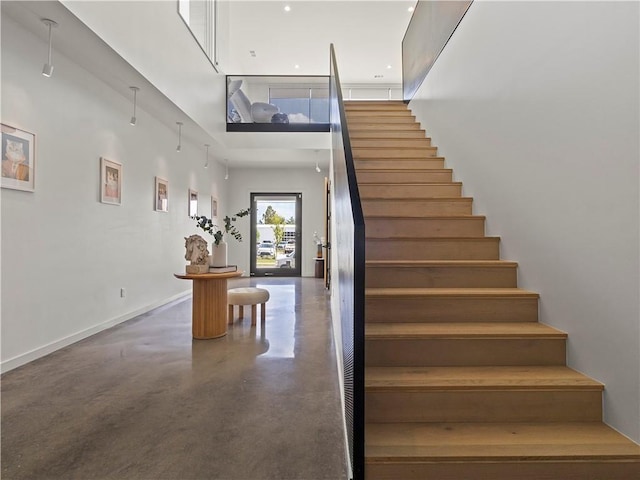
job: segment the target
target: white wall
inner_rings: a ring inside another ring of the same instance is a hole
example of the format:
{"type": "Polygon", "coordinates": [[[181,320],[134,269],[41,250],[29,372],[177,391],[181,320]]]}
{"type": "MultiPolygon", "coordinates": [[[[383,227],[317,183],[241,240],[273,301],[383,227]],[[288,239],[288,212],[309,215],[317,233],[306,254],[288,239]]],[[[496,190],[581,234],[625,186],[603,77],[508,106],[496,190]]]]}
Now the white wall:
{"type": "MultiPolygon", "coordinates": [[[[225,76],[216,74],[209,60],[197,45],[190,32],[178,14],[177,0],[153,1],[142,0],[112,1],[61,0],[62,4],[85,24],[165,95],[211,135],[217,135],[226,130],[225,76]]],[[[216,141],[211,141],[212,153],[222,146],[216,141]]],[[[225,26],[218,36],[226,46],[225,26]]]]}
{"type": "MultiPolygon", "coordinates": [[[[317,173],[314,168],[288,168],[284,169],[267,168],[263,169],[231,169],[228,182],[229,202],[229,208],[226,213],[232,214],[242,209],[250,207],[250,193],[302,193],[302,229],[301,254],[296,258],[302,260],[301,269],[302,276],[314,277],[316,248],[313,238],[313,233],[317,232],[319,236],[324,236],[324,174],[317,173]]],[[[250,270],[250,245],[249,241],[250,223],[248,218],[238,220],[237,225],[243,236],[243,242],[236,242],[232,238],[229,242],[229,263],[236,264],[248,275],[250,270]]]]}
{"type": "Polygon", "coordinates": [[[519,284],[540,293],[540,320],[568,332],[568,364],[605,383],[605,421],[635,440],[640,441],[639,200],[639,4],[635,2],[493,2],[475,1],[410,106],[464,185],[464,193],[475,198],[475,214],[487,214],[488,234],[502,236],[502,258],[520,261],[519,284]]]}
{"type": "Polygon", "coordinates": [[[208,170],[203,170],[203,147],[183,142],[183,151],[177,154],[175,125],[167,126],[138,108],[136,127],[128,125],[132,109],[131,98],[125,98],[59,52],[54,51],[55,73],[49,80],[40,74],[47,45],[3,15],[2,22],[2,122],[36,134],[36,191],[32,193],[5,189],[1,190],[2,290],[2,367],[5,371],[191,291],[191,283],[173,278],[173,273],[184,271],[184,236],[198,232],[187,211],[187,190],[194,187],[201,195],[200,213],[210,214],[210,194],[220,197],[220,208],[225,208],[226,194],[222,167],[214,161],[208,170]],[[121,207],[99,203],[99,160],[102,155],[123,164],[123,194],[121,207]],[[154,212],[154,179],[156,175],[169,180],[169,213],[154,212]],[[120,288],[126,288],[126,298],[120,298],[120,288]]]}

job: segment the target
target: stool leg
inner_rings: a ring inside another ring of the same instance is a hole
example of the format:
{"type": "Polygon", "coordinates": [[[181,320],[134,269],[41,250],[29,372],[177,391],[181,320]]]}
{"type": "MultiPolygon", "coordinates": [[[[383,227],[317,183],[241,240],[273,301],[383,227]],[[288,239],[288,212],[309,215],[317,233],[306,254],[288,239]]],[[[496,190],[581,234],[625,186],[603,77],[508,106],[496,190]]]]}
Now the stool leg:
{"type": "Polygon", "coordinates": [[[239,307],[239,319],[243,319],[244,317],[244,307],[245,306],[241,305],[239,307]]]}
{"type": "Polygon", "coordinates": [[[262,303],[261,306],[261,323],[264,323],[266,318],[266,303],[262,303]]]}
{"type": "Polygon", "coordinates": [[[228,323],[229,325],[233,324],[234,306],[231,304],[229,304],[228,307],[228,323]]]}
{"type": "Polygon", "coordinates": [[[257,304],[252,304],[251,309],[251,325],[254,326],[256,325],[257,309],[257,304]]]}

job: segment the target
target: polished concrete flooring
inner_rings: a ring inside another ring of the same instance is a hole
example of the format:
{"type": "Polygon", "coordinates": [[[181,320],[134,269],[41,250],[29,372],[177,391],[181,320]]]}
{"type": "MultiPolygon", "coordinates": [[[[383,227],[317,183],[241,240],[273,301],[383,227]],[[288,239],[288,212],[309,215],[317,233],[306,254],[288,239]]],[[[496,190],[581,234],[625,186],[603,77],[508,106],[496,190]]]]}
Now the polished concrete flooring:
{"type": "Polygon", "coordinates": [[[331,331],[329,300],[320,279],[233,279],[229,287],[256,285],[270,290],[265,330],[250,326],[250,308],[245,308],[245,319],[231,327],[228,336],[214,340],[191,339],[191,299],[176,302],[129,321],[2,375],[1,438],[2,479],[96,479],[177,480],[198,479],[259,480],[263,479],[336,480],[347,478],[335,355],[331,331]]]}

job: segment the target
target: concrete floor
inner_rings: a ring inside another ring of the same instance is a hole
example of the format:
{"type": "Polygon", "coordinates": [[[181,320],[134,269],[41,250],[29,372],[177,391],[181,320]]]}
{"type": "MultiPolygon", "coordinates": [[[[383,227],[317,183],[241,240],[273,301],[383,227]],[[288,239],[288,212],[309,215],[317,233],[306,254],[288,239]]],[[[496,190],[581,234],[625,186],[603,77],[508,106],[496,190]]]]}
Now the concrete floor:
{"type": "Polygon", "coordinates": [[[68,479],[167,480],[199,479],[258,480],[264,479],[337,480],[346,478],[345,456],[335,354],[331,332],[329,299],[320,280],[308,278],[234,279],[229,287],[257,285],[270,290],[265,331],[250,325],[250,308],[245,308],[245,320],[231,327],[228,336],[214,340],[191,339],[191,299],[177,302],[136,318],[2,375],[1,436],[2,480],[68,479]]]}

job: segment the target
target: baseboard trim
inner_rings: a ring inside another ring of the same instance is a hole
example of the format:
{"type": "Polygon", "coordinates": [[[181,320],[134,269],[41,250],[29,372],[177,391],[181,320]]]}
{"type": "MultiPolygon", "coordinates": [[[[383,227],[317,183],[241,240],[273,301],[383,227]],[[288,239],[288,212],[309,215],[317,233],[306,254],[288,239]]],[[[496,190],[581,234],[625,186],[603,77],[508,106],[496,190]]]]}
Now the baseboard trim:
{"type": "Polygon", "coordinates": [[[50,343],[14,357],[0,362],[0,372],[4,373],[47,355],[56,351],[114,326],[161,307],[191,295],[192,291],[189,289],[170,297],[132,311],[76,333],[50,343]]]}

